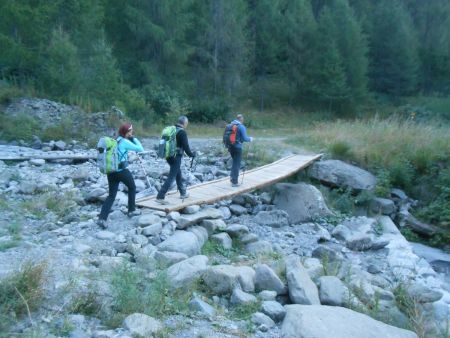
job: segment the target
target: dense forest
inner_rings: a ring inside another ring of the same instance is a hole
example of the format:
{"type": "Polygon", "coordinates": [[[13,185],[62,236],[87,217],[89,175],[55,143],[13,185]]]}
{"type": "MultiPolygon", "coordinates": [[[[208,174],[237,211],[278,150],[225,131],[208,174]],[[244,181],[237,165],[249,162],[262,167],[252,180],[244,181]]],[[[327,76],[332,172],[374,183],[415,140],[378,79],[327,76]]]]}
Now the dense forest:
{"type": "Polygon", "coordinates": [[[96,109],[103,109],[114,104],[124,109],[138,119],[163,118],[169,113],[189,112],[194,119],[208,121],[223,117],[233,105],[248,101],[261,110],[278,102],[338,111],[353,111],[372,98],[392,98],[414,95],[450,95],[450,2],[446,0],[226,0],[52,0],[0,0],[0,75],[2,84],[27,89],[35,94],[96,109]]]}

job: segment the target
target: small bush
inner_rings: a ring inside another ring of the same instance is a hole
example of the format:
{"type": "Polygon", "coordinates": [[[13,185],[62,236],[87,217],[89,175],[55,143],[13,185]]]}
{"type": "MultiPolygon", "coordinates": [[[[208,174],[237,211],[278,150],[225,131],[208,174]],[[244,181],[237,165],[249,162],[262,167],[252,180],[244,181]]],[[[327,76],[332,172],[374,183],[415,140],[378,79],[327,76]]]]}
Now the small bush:
{"type": "Polygon", "coordinates": [[[190,118],[193,122],[210,123],[220,120],[227,120],[229,114],[231,110],[229,103],[225,100],[216,98],[217,99],[206,99],[195,101],[191,103],[190,111],[190,118]]]}
{"type": "Polygon", "coordinates": [[[45,273],[46,267],[45,263],[35,264],[28,262],[23,265],[19,271],[1,280],[0,281],[0,332],[5,332],[19,319],[26,314],[31,315],[31,312],[37,309],[40,305],[44,298],[44,291],[43,287],[45,279],[45,273]]]}
{"type": "Polygon", "coordinates": [[[338,140],[330,145],[328,150],[333,157],[340,159],[347,159],[351,157],[351,147],[347,142],[338,140]]]}
{"type": "Polygon", "coordinates": [[[39,130],[39,126],[35,119],[24,114],[19,114],[15,116],[7,116],[6,114],[0,113],[0,138],[7,141],[18,140],[22,140],[29,141],[33,138],[31,137],[36,134],[36,130],[39,130]]]}
{"type": "Polygon", "coordinates": [[[230,317],[235,320],[247,320],[256,312],[260,311],[261,305],[261,304],[258,300],[257,302],[246,304],[240,305],[233,308],[232,309],[230,313],[230,317]]]}
{"type": "Polygon", "coordinates": [[[142,89],[144,96],[147,102],[152,109],[154,121],[153,122],[174,123],[179,116],[184,115],[189,115],[189,108],[188,101],[184,99],[181,95],[167,87],[159,86],[147,86],[142,89]]]}

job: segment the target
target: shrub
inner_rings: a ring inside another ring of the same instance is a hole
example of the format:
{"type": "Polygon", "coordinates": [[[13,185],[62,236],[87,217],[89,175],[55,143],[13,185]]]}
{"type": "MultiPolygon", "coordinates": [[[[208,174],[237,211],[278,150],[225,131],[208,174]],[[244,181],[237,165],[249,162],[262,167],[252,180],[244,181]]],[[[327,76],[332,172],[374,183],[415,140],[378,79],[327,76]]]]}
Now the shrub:
{"type": "Polygon", "coordinates": [[[37,130],[39,130],[37,121],[31,117],[24,114],[19,114],[15,116],[7,116],[6,114],[0,113],[0,139],[3,139],[7,141],[17,140],[21,140],[30,141],[37,130]]]}
{"type": "Polygon", "coordinates": [[[229,114],[231,110],[231,106],[227,102],[226,100],[218,98],[213,99],[208,99],[193,101],[190,108],[190,119],[194,122],[211,123],[215,121],[222,120],[227,120],[229,114]]]}
{"type": "Polygon", "coordinates": [[[343,141],[336,141],[330,145],[328,150],[333,157],[341,159],[350,158],[351,156],[351,147],[347,142],[343,141]]]}
{"type": "Polygon", "coordinates": [[[8,276],[0,281],[0,332],[7,332],[11,325],[26,314],[31,317],[31,312],[37,309],[43,300],[44,296],[44,291],[43,287],[45,279],[45,274],[46,266],[44,263],[34,264],[30,262],[24,263],[19,271],[8,276]]]}
{"type": "Polygon", "coordinates": [[[152,109],[152,113],[154,120],[158,122],[171,123],[175,122],[178,117],[182,115],[189,115],[189,106],[187,101],[177,92],[163,86],[145,86],[142,91],[146,100],[152,109]]]}

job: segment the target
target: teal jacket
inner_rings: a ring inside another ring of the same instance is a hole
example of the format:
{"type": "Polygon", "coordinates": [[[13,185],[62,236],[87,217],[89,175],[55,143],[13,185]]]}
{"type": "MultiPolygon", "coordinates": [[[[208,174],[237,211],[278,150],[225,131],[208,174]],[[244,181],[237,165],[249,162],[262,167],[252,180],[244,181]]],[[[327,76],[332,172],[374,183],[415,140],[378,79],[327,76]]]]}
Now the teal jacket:
{"type": "MultiPolygon", "coordinates": [[[[117,138],[120,161],[121,162],[127,162],[128,160],[128,151],[143,152],[144,150],[141,143],[140,142],[136,137],[133,138],[133,142],[127,139],[120,136],[117,138]]],[[[122,169],[118,170],[121,171],[122,169]]]]}

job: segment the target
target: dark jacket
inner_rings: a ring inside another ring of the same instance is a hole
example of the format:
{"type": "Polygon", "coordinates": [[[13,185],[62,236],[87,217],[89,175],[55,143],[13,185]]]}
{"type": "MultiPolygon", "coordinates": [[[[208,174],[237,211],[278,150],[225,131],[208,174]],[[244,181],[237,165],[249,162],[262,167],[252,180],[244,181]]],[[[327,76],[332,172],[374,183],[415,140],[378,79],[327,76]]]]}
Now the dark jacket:
{"type": "Polygon", "coordinates": [[[176,141],[177,148],[179,148],[181,154],[185,153],[190,157],[194,157],[194,153],[191,151],[188,140],[187,134],[183,127],[179,125],[176,125],[177,128],[176,141]]]}

